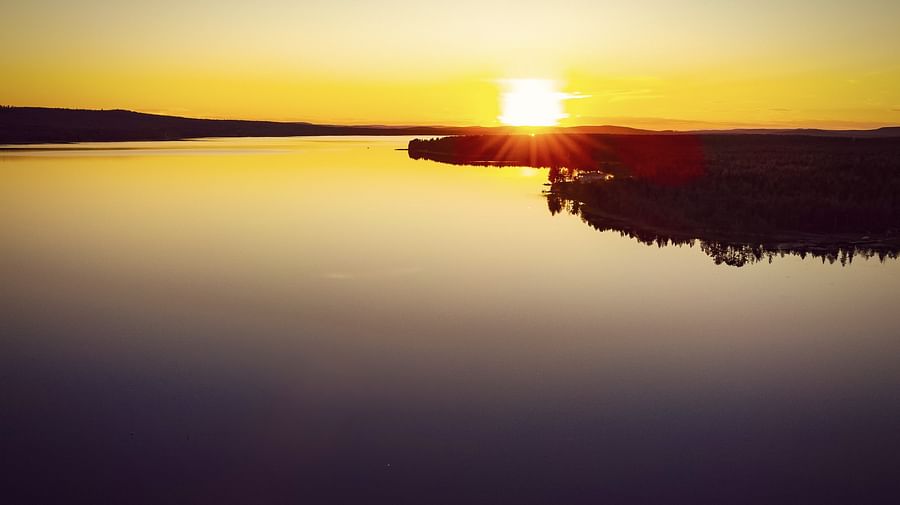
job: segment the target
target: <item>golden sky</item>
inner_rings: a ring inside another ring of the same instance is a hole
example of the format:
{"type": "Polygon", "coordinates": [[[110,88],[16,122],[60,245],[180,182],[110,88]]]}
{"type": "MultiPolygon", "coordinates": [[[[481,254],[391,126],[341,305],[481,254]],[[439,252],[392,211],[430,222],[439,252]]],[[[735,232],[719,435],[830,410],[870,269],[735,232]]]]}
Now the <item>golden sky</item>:
{"type": "Polygon", "coordinates": [[[893,0],[705,1],[516,1],[456,0],[451,2],[326,0],[188,1],[163,0],[148,2],[31,0],[2,5],[4,28],[0,32],[0,104],[94,108],[120,108],[177,115],[363,124],[498,124],[503,81],[522,78],[553,79],[561,91],[581,97],[564,101],[564,124],[615,124],[654,128],[699,128],[726,126],[874,127],[900,124],[900,2],[893,0]]]}

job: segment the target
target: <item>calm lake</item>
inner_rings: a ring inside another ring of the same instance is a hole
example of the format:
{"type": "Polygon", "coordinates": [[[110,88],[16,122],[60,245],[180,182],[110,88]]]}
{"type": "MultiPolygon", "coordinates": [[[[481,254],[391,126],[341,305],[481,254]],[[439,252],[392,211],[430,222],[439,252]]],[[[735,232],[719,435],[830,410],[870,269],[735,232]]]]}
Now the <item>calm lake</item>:
{"type": "Polygon", "coordinates": [[[739,267],[715,264],[699,247],[651,247],[614,232],[597,232],[569,213],[550,214],[545,194],[546,169],[455,166],[407,158],[407,137],[312,137],[89,144],[0,151],[0,433],[9,503],[676,503],[866,503],[900,489],[900,261],[857,258],[846,266],[790,255],[739,267]]]}

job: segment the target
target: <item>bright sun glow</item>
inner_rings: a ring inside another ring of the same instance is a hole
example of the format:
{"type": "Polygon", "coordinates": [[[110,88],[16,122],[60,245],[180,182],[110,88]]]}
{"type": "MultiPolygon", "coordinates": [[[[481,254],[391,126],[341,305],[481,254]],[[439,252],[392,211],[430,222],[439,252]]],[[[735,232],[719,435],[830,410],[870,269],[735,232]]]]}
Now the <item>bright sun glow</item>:
{"type": "Polygon", "coordinates": [[[558,124],[559,120],[567,116],[563,111],[563,101],[570,96],[558,90],[557,82],[546,79],[510,79],[502,81],[504,88],[501,98],[501,109],[502,115],[498,118],[502,123],[513,126],[553,126],[558,124]]]}

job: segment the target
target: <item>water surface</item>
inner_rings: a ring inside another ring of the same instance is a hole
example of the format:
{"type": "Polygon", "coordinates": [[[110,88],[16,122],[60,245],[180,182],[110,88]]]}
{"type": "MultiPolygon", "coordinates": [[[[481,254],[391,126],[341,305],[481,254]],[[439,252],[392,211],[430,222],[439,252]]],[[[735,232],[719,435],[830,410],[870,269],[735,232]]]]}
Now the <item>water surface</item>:
{"type": "Polygon", "coordinates": [[[900,462],[900,262],[857,259],[847,266],[790,256],[737,268],[713,263],[699,247],[651,247],[614,232],[598,232],[567,213],[551,215],[543,191],[547,172],[532,168],[455,166],[410,159],[400,150],[409,138],[236,139],[68,145],[0,152],[0,389],[5,487],[18,502],[219,503],[611,503],[664,502],[727,503],[863,501],[893,491],[900,462]]]}

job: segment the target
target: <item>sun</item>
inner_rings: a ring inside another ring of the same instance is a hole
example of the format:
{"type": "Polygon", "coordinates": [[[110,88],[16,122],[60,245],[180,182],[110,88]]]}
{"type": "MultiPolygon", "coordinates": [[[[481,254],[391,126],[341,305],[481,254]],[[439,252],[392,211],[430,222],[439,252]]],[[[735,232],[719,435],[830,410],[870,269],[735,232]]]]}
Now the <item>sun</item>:
{"type": "Polygon", "coordinates": [[[508,79],[501,81],[504,88],[501,97],[501,115],[498,119],[505,124],[513,126],[556,126],[559,121],[567,116],[563,111],[563,102],[569,95],[558,90],[558,85],[555,81],[548,79],[508,79]]]}

